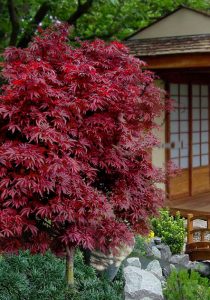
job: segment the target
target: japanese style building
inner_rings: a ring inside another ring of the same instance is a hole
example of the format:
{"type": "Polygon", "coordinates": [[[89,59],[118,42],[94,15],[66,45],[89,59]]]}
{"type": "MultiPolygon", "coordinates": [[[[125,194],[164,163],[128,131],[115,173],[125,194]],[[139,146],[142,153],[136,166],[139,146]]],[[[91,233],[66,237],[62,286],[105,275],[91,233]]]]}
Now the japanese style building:
{"type": "Polygon", "coordinates": [[[168,115],[163,115],[159,121],[162,126],[160,136],[162,143],[162,148],[154,149],[153,154],[153,164],[160,166],[166,163],[169,159],[182,169],[182,174],[174,178],[168,178],[168,183],[166,187],[167,195],[166,205],[176,210],[178,209],[184,212],[194,211],[201,212],[210,213],[210,96],[210,15],[196,10],[181,6],[176,10],[158,20],[149,26],[138,31],[128,38],[125,42],[130,49],[132,54],[147,62],[148,68],[154,71],[160,78],[159,84],[168,91],[172,99],[176,101],[175,109],[168,115]]]}

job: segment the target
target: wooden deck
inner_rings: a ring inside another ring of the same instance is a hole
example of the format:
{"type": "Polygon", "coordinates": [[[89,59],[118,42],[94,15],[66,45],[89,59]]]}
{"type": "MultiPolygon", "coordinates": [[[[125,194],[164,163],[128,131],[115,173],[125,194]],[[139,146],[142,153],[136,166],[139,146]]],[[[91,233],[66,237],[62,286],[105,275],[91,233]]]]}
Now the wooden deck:
{"type": "Polygon", "coordinates": [[[170,200],[166,200],[165,205],[165,206],[169,207],[172,214],[173,214],[177,211],[180,211],[181,215],[185,217],[186,217],[188,213],[192,213],[195,215],[210,215],[210,193],[207,193],[203,194],[190,197],[174,200],[168,201],[170,200]]]}

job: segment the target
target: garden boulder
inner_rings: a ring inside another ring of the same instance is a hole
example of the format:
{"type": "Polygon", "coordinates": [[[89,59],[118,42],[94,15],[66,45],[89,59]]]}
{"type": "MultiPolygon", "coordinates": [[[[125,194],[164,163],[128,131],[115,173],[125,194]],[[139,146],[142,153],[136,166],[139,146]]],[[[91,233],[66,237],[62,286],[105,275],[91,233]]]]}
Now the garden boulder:
{"type": "Polygon", "coordinates": [[[163,300],[163,295],[162,291],[161,282],[155,275],[150,272],[146,270],[143,270],[137,267],[133,266],[128,266],[124,268],[125,288],[124,290],[125,294],[125,300],[141,300],[145,299],[156,300],[163,300]]]}
{"type": "Polygon", "coordinates": [[[170,259],[172,255],[171,251],[169,246],[165,244],[158,244],[160,245],[156,245],[157,249],[160,251],[161,255],[161,259],[166,261],[170,259]]]}
{"type": "Polygon", "coordinates": [[[161,259],[161,253],[159,249],[158,250],[156,246],[152,246],[151,250],[154,257],[158,259],[161,259]]]}
{"type": "Polygon", "coordinates": [[[128,266],[134,266],[140,268],[141,268],[141,263],[138,257],[129,257],[131,258],[127,258],[125,263],[125,267],[128,266]]]}
{"type": "MultiPolygon", "coordinates": [[[[99,251],[93,251],[91,252],[90,261],[91,266],[93,266],[96,270],[100,272],[105,273],[109,280],[112,281],[115,277],[116,276],[120,266],[124,259],[129,256],[133,249],[134,248],[129,246],[125,245],[119,249],[118,254],[119,255],[115,255],[111,254],[107,255],[99,251]]],[[[139,263],[140,265],[140,260],[139,263]]]]}
{"type": "Polygon", "coordinates": [[[154,260],[150,262],[147,267],[146,270],[152,272],[158,279],[162,280],[163,278],[163,276],[162,269],[158,260],[154,260]]]}
{"type": "Polygon", "coordinates": [[[188,268],[189,262],[189,255],[187,254],[182,254],[180,255],[174,255],[170,258],[169,262],[176,265],[177,264],[182,266],[188,268]]]}

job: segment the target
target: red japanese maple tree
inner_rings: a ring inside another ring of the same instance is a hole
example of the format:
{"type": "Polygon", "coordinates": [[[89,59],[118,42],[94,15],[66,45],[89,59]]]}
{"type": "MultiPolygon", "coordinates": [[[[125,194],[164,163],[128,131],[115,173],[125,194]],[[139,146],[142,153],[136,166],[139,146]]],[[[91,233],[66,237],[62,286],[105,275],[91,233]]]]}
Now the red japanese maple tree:
{"type": "Polygon", "coordinates": [[[123,243],[132,243],[133,233],[145,233],[148,228],[148,217],[155,213],[162,203],[163,193],[154,183],[163,180],[162,173],[151,165],[151,150],[158,142],[152,132],[155,126],[155,119],[165,107],[160,97],[160,90],[155,86],[153,73],[142,69],[144,63],[131,55],[125,46],[117,42],[112,42],[108,45],[100,40],[89,42],[79,42],[79,47],[73,48],[68,43],[68,28],[64,25],[58,25],[39,34],[26,49],[8,48],[5,53],[5,62],[2,74],[7,82],[2,88],[0,101],[0,251],[13,253],[21,249],[28,249],[33,253],[44,252],[49,249],[58,254],[66,253],[69,267],[69,283],[72,283],[71,272],[74,249],[79,246],[88,249],[112,250],[123,243]]]}

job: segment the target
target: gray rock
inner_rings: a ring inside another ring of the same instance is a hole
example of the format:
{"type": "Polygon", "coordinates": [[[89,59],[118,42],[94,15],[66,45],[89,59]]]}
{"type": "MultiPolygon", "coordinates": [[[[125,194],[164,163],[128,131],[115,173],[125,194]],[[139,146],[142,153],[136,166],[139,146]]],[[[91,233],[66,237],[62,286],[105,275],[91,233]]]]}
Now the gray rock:
{"type": "Polygon", "coordinates": [[[169,276],[170,272],[170,268],[167,266],[166,266],[162,268],[162,272],[164,277],[167,278],[169,276]]]}
{"type": "Polygon", "coordinates": [[[196,266],[201,264],[200,263],[196,261],[189,261],[188,265],[187,266],[188,269],[190,270],[194,270],[198,267],[196,266]]]}
{"type": "Polygon", "coordinates": [[[181,267],[176,268],[176,266],[172,264],[165,264],[163,268],[162,269],[163,275],[166,279],[168,277],[173,270],[179,270],[180,268],[181,267]]]}
{"type": "Polygon", "coordinates": [[[161,243],[161,238],[157,237],[155,237],[154,240],[155,245],[160,245],[161,243]]]}
{"type": "Polygon", "coordinates": [[[158,259],[161,259],[161,253],[159,249],[158,250],[156,246],[153,246],[151,250],[152,250],[153,256],[158,259]]]}
{"type": "Polygon", "coordinates": [[[117,265],[114,263],[112,264],[110,264],[104,272],[103,272],[107,278],[111,281],[113,281],[117,274],[119,270],[119,266],[115,266],[117,265]]]}
{"type": "Polygon", "coordinates": [[[124,269],[125,285],[125,300],[140,300],[144,299],[157,300],[163,300],[163,297],[161,283],[152,273],[132,266],[129,266],[124,269]]]}
{"type": "Polygon", "coordinates": [[[146,242],[144,246],[145,252],[145,256],[149,257],[153,257],[152,247],[155,246],[147,243],[146,242]]]}
{"type": "Polygon", "coordinates": [[[91,266],[93,266],[98,272],[103,273],[105,274],[110,281],[112,281],[115,277],[116,276],[120,266],[124,259],[132,252],[133,248],[126,245],[124,245],[119,249],[118,250],[118,254],[114,256],[111,252],[109,255],[105,255],[105,254],[99,251],[93,251],[91,252],[90,261],[91,266]]]}
{"type": "Polygon", "coordinates": [[[157,248],[161,253],[161,258],[162,260],[166,260],[169,261],[172,255],[171,251],[169,246],[164,244],[161,244],[156,246],[157,248]]]}
{"type": "Polygon", "coordinates": [[[169,262],[173,264],[178,264],[183,266],[187,268],[187,267],[189,263],[189,255],[187,254],[183,254],[179,255],[174,255],[170,258],[169,262]]]}
{"type": "Polygon", "coordinates": [[[176,267],[172,264],[167,264],[162,268],[163,276],[166,278],[170,275],[171,271],[176,270],[176,267]]]}
{"type": "Polygon", "coordinates": [[[154,257],[152,256],[147,257],[149,256],[145,257],[147,256],[140,256],[139,259],[140,259],[141,267],[142,269],[146,269],[149,263],[154,260],[154,257]]]}
{"type": "Polygon", "coordinates": [[[190,262],[189,267],[189,269],[194,270],[198,272],[202,275],[206,277],[210,278],[210,261],[204,261],[200,262],[190,262]]]}
{"type": "Polygon", "coordinates": [[[169,265],[170,271],[171,272],[173,271],[176,270],[176,266],[172,264],[169,265]]]}
{"type": "Polygon", "coordinates": [[[155,247],[156,246],[155,241],[155,239],[153,238],[151,239],[147,242],[144,243],[144,247],[146,254],[147,258],[149,256],[153,257],[154,255],[152,251],[152,247],[155,247]]]}
{"type": "Polygon", "coordinates": [[[138,257],[129,257],[131,258],[127,258],[125,262],[125,266],[134,266],[140,268],[141,268],[141,264],[140,261],[138,257]]]}
{"type": "Polygon", "coordinates": [[[157,238],[152,238],[148,241],[150,242],[146,242],[148,246],[149,245],[151,247],[156,245],[155,239],[157,238]]]}
{"type": "Polygon", "coordinates": [[[162,274],[162,269],[158,260],[153,260],[153,261],[149,263],[146,270],[152,272],[158,279],[162,280],[163,272],[162,274]]]}
{"type": "MultiPolygon", "coordinates": [[[[157,259],[159,262],[163,272],[163,274],[166,278],[170,273],[170,263],[167,261],[161,259],[157,259]]],[[[139,258],[141,263],[141,267],[142,269],[146,269],[150,262],[151,263],[154,259],[154,257],[150,257],[140,256],[139,258]]],[[[181,266],[183,268],[183,266],[182,266],[177,265],[176,268],[180,269],[181,266]]]]}

